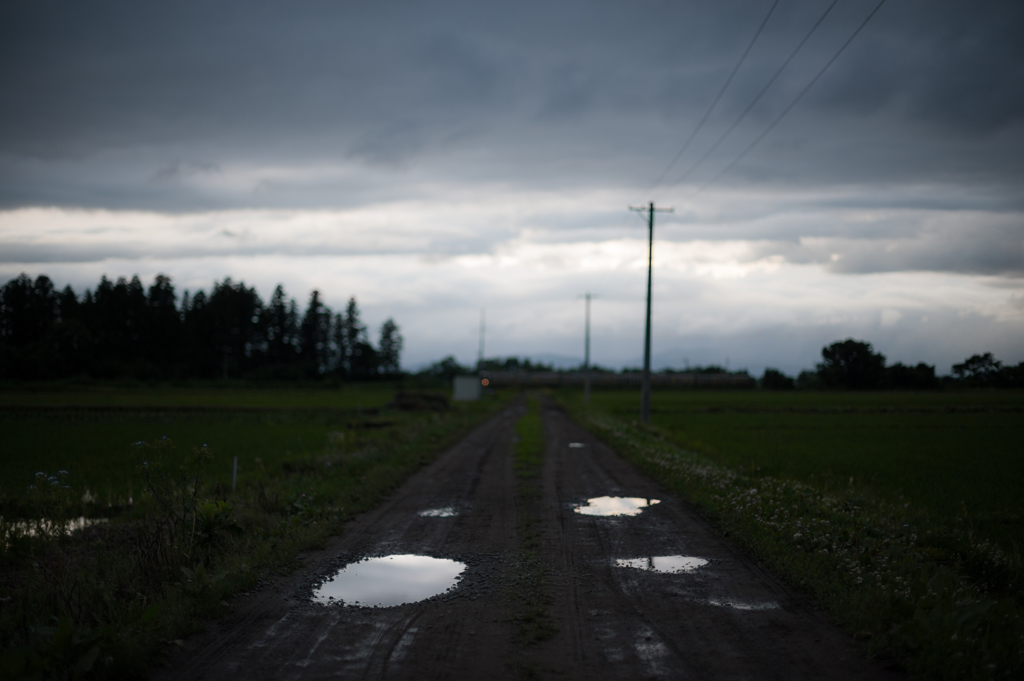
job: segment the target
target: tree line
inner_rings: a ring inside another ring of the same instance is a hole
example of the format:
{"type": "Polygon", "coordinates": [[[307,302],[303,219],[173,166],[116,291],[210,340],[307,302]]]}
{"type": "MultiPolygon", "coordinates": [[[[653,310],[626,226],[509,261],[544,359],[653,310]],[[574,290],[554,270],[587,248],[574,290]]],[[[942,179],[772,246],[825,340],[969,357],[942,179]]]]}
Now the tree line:
{"type": "Polygon", "coordinates": [[[912,366],[898,362],[887,366],[885,356],[875,351],[870,343],[852,339],[833,342],[822,349],[822,362],[818,363],[815,371],[804,371],[794,379],[773,368],[766,369],[760,383],[763,388],[778,390],[801,388],[881,389],[928,390],[952,385],[993,388],[1024,388],[1024,362],[1013,365],[1004,365],[989,352],[972,356],[952,366],[952,376],[936,376],[935,367],[922,362],[912,366]]]}
{"type": "Polygon", "coordinates": [[[160,379],[197,378],[266,378],[289,379],[336,377],[363,380],[400,374],[402,339],[398,327],[390,317],[381,327],[376,348],[370,341],[354,297],[337,313],[324,304],[319,291],[312,291],[304,312],[279,284],[266,304],[253,288],[229,278],[214,283],[210,291],[185,292],[179,301],[170,277],[158,274],[147,290],[137,276],[113,281],[103,276],[96,288],[79,296],[69,285],[59,292],[46,275],[32,279],[23,273],[0,288],[0,379],[47,379],[73,377],[160,379]]]}

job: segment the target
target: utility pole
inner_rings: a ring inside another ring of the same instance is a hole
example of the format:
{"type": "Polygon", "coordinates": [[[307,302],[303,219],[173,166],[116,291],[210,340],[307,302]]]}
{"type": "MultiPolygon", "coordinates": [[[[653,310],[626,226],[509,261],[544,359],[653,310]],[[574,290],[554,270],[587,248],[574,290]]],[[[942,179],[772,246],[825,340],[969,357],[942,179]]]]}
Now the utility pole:
{"type": "Polygon", "coordinates": [[[478,364],[477,371],[483,371],[484,353],[485,329],[485,308],[481,307],[481,314],[479,336],[478,364]]]}
{"type": "Polygon", "coordinates": [[[630,210],[640,212],[648,211],[648,228],[649,232],[648,245],[648,265],[646,311],[644,358],[644,365],[642,381],[642,394],[641,421],[645,423],[650,421],[650,370],[651,336],[652,290],[653,236],[655,212],[673,212],[674,208],[656,208],[652,200],[647,207],[629,207],[630,210]]]}
{"type": "Polygon", "coordinates": [[[588,292],[585,295],[585,346],[584,372],[584,404],[589,404],[590,398],[590,307],[592,294],[588,292]]]}

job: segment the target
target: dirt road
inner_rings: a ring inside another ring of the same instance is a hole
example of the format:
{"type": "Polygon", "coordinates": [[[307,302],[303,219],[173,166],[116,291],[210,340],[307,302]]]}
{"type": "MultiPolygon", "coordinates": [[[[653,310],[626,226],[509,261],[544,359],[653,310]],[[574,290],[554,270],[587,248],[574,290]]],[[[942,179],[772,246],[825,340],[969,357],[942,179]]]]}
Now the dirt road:
{"type": "Polygon", "coordinates": [[[518,403],[495,417],[411,479],[386,504],[354,521],[325,551],[304,557],[305,567],[253,594],[237,598],[232,614],[187,641],[153,677],[157,679],[511,679],[525,675],[570,679],[875,679],[893,676],[866,659],[849,638],[834,629],[807,603],[716,535],[689,507],[641,475],[556,408],[543,411],[546,445],[539,523],[541,562],[547,569],[543,587],[552,599],[547,612],[558,630],[549,640],[527,645],[516,641],[517,576],[522,552],[512,451],[515,422],[526,410],[518,403]],[[415,553],[461,561],[467,565],[458,588],[427,600],[385,609],[314,604],[313,588],[344,565],[362,557],[415,553]],[[619,496],[661,500],[633,516],[601,517],[580,514],[574,509],[591,497],[619,496]],[[691,558],[689,571],[664,573],[645,568],[666,566],[669,555],[691,558]],[[421,516],[421,511],[450,507],[455,515],[421,516]]]}

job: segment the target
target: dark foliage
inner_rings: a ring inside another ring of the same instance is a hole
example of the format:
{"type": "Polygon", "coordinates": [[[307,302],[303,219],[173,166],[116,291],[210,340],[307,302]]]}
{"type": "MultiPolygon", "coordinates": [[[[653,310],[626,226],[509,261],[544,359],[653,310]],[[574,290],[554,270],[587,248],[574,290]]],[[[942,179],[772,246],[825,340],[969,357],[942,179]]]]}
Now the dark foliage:
{"type": "Polygon", "coordinates": [[[980,355],[973,355],[962,363],[953,365],[952,370],[954,376],[960,383],[971,386],[984,387],[1010,387],[1019,388],[1024,387],[1024,361],[1014,366],[1006,366],[993,357],[992,353],[987,352],[980,355]]]}
{"type": "Polygon", "coordinates": [[[871,389],[880,387],[885,373],[885,357],[879,353],[875,353],[870,343],[848,339],[843,341],[838,341],[822,349],[823,362],[817,365],[818,376],[826,388],[871,389]]]}
{"type": "Polygon", "coordinates": [[[171,379],[182,378],[317,378],[327,376],[366,379],[399,374],[402,339],[397,325],[390,319],[382,325],[379,351],[370,344],[354,298],[350,299],[344,313],[334,314],[322,301],[319,291],[312,292],[304,315],[279,285],[268,303],[264,303],[254,289],[228,279],[213,285],[211,292],[184,293],[180,306],[170,278],[159,274],[147,291],[137,277],[112,282],[104,276],[95,290],[78,297],[70,287],[58,292],[48,277],[40,276],[33,280],[23,274],[0,287],[0,379],[48,379],[77,376],[104,378],[171,379]]]}
{"type": "Polygon", "coordinates": [[[790,390],[795,389],[796,383],[794,379],[773,368],[766,368],[760,382],[760,387],[769,390],[790,390]]]}
{"type": "Polygon", "coordinates": [[[503,360],[499,358],[486,359],[478,363],[478,369],[486,371],[510,371],[533,372],[550,372],[555,370],[553,364],[545,364],[541,362],[532,362],[528,357],[521,360],[517,357],[508,357],[503,360]]]}
{"type": "Polygon", "coordinates": [[[936,389],[939,385],[934,366],[919,362],[916,366],[908,366],[901,363],[897,363],[886,367],[881,387],[903,390],[925,390],[936,389]]]}
{"type": "Polygon", "coordinates": [[[454,376],[459,375],[467,375],[471,373],[469,368],[459,364],[457,360],[450,355],[434,363],[427,368],[420,372],[420,375],[440,379],[444,381],[451,381],[454,376]]]}

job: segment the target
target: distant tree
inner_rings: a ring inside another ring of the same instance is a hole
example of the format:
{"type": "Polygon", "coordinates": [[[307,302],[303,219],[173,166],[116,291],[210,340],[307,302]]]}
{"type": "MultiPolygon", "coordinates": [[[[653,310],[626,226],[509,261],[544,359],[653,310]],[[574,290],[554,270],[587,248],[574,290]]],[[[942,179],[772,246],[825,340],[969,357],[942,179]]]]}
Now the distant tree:
{"type": "Polygon", "coordinates": [[[884,373],[885,365],[885,356],[874,352],[870,343],[848,339],[844,341],[838,341],[822,349],[823,362],[817,365],[818,376],[827,388],[870,389],[879,387],[884,373]]]}
{"type": "Polygon", "coordinates": [[[296,362],[299,357],[299,335],[297,307],[294,300],[289,301],[282,286],[278,285],[275,289],[269,304],[264,311],[265,320],[266,356],[267,364],[279,374],[283,368],[296,362]]]}
{"type": "Polygon", "coordinates": [[[331,362],[330,344],[331,340],[331,325],[333,318],[332,311],[320,301],[319,292],[315,289],[311,294],[309,303],[300,326],[301,344],[301,352],[306,375],[313,377],[325,374],[330,366],[331,362]]]}
{"type": "Polygon", "coordinates": [[[517,357],[511,356],[504,359],[499,358],[494,358],[486,359],[478,363],[478,369],[489,371],[502,371],[545,372],[555,371],[553,364],[545,364],[541,362],[533,362],[528,358],[521,359],[517,357]]]}
{"type": "Polygon", "coordinates": [[[170,278],[159,273],[148,290],[147,301],[147,316],[142,331],[146,359],[154,366],[162,367],[166,374],[179,364],[181,360],[182,319],[176,304],[176,294],[170,278]]]}
{"type": "Polygon", "coordinates": [[[796,388],[794,379],[773,368],[766,368],[760,382],[761,387],[768,390],[791,390],[796,388]]]}
{"type": "Polygon", "coordinates": [[[403,343],[403,339],[399,332],[399,328],[391,318],[385,321],[380,330],[380,339],[378,347],[380,373],[387,375],[395,375],[401,372],[400,359],[403,343]]]}
{"type": "Polygon", "coordinates": [[[982,385],[992,383],[1001,371],[1003,367],[1001,362],[993,357],[991,351],[986,353],[973,355],[960,364],[953,365],[952,372],[958,380],[982,385]]]}
{"type": "Polygon", "coordinates": [[[365,350],[369,345],[366,336],[366,328],[361,322],[359,310],[355,298],[351,297],[346,306],[340,335],[343,342],[343,359],[342,363],[344,374],[348,376],[355,376],[360,373],[365,373],[367,361],[365,350]]]}
{"type": "Polygon", "coordinates": [[[454,356],[450,355],[432,364],[421,372],[420,375],[427,376],[449,381],[456,375],[464,375],[472,373],[469,368],[458,363],[454,356]]]}
{"type": "Polygon", "coordinates": [[[818,389],[823,385],[817,371],[802,370],[796,379],[796,387],[801,390],[818,389]]]}
{"type": "Polygon", "coordinates": [[[883,387],[906,390],[928,390],[937,388],[939,384],[935,374],[935,366],[922,363],[912,366],[896,363],[886,367],[882,382],[883,387]]]}

